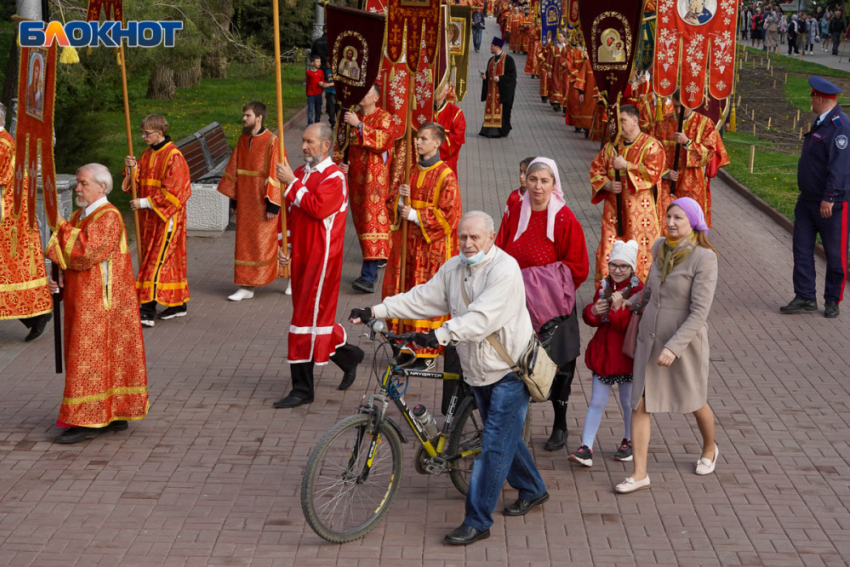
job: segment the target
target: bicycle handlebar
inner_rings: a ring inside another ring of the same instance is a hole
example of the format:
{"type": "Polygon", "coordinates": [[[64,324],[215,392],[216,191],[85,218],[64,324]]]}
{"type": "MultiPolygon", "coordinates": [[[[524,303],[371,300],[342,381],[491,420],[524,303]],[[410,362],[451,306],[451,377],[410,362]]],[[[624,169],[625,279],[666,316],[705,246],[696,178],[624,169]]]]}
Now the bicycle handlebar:
{"type": "Polygon", "coordinates": [[[408,333],[397,335],[388,330],[383,320],[377,319],[372,319],[363,323],[371,330],[370,340],[375,340],[376,335],[381,335],[389,342],[398,343],[407,342],[411,342],[416,334],[417,333],[408,333]]]}

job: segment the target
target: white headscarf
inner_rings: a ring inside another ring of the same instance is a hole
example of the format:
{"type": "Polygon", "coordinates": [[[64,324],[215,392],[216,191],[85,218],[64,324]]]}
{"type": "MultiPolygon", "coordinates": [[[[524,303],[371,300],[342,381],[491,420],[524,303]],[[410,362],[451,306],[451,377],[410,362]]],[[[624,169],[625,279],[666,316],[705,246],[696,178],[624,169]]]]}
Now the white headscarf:
{"type": "MultiPolygon", "coordinates": [[[[551,159],[543,157],[537,157],[528,166],[529,170],[532,165],[539,162],[546,165],[552,172],[554,179],[554,187],[548,205],[547,231],[546,235],[548,239],[554,242],[554,227],[557,214],[565,204],[564,196],[560,181],[558,170],[556,163],[551,159]]],[[[532,208],[530,191],[528,189],[523,197],[517,232],[513,240],[517,241],[527,228],[531,217],[532,208]]]]}

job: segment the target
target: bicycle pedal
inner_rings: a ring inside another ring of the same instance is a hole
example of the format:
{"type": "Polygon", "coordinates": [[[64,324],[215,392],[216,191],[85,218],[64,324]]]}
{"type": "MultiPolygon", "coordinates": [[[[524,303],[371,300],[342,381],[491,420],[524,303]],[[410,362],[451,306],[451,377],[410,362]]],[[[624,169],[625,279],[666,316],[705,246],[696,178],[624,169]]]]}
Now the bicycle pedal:
{"type": "Polygon", "coordinates": [[[446,471],[448,463],[445,459],[438,457],[432,457],[426,462],[425,467],[426,472],[433,475],[437,475],[441,474],[446,471]]]}

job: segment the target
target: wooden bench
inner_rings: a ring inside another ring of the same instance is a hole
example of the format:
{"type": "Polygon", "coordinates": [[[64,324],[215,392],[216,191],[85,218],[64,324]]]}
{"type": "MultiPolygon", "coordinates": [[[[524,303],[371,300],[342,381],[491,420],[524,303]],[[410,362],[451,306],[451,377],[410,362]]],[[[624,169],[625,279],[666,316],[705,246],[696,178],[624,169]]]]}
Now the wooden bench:
{"type": "Polygon", "coordinates": [[[228,145],[222,125],[218,122],[214,122],[176,143],[177,148],[182,152],[189,166],[191,182],[218,183],[226,167],[231,151],[228,145]]]}

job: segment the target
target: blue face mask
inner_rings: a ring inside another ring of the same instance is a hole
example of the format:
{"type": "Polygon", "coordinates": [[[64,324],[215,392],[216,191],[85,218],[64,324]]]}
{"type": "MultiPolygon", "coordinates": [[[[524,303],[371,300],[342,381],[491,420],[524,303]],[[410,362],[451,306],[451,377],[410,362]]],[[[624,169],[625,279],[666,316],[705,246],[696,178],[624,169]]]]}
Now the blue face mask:
{"type": "Polygon", "coordinates": [[[467,258],[463,253],[460,253],[460,257],[463,263],[467,265],[473,265],[477,263],[482,260],[485,256],[485,251],[481,250],[471,258],[467,258]]]}

